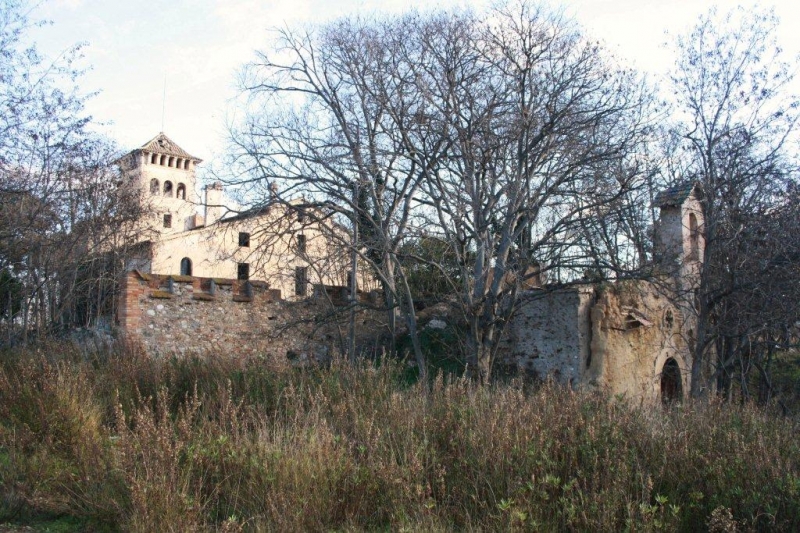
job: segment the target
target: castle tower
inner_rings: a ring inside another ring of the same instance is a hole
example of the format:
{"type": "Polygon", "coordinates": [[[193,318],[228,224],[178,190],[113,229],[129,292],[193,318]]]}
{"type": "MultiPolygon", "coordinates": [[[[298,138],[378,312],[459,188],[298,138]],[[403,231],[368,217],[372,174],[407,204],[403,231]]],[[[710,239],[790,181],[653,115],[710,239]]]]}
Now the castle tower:
{"type": "Polygon", "coordinates": [[[681,289],[693,289],[697,285],[700,269],[704,260],[705,241],[703,235],[704,220],[701,201],[703,193],[696,183],[688,183],[658,192],[653,205],[661,210],[655,237],[655,260],[664,272],[677,277],[681,289]]]}
{"type": "Polygon", "coordinates": [[[200,225],[196,210],[199,200],[196,188],[195,168],[202,160],[190,155],[162,132],[148,142],[121,158],[117,162],[126,178],[127,182],[141,190],[151,212],[147,224],[149,229],[168,234],[185,231],[200,225]]]}

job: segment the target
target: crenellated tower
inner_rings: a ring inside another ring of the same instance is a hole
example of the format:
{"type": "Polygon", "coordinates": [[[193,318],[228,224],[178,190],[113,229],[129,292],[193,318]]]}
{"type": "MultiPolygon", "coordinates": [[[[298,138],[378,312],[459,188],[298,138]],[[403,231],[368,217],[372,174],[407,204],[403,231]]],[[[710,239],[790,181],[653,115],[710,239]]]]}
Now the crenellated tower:
{"type": "Polygon", "coordinates": [[[202,160],[189,154],[162,132],[146,143],[124,156],[117,161],[128,183],[140,189],[147,202],[150,213],[147,220],[147,229],[156,231],[162,234],[172,234],[192,229],[202,224],[202,218],[197,213],[199,198],[197,191],[195,168],[202,160]]]}

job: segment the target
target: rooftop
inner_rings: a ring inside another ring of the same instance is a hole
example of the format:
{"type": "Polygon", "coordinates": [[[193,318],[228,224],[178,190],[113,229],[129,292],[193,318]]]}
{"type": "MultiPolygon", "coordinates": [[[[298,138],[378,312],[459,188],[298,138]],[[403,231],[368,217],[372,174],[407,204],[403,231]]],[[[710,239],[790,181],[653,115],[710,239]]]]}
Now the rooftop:
{"type": "Polygon", "coordinates": [[[152,153],[168,155],[193,160],[196,162],[200,162],[201,160],[185,151],[167,136],[164,132],[160,132],[159,134],[139,148],[140,150],[152,153]]]}
{"type": "Polygon", "coordinates": [[[654,207],[680,206],[692,193],[697,185],[693,182],[688,182],[661,191],[657,194],[654,200],[654,207]]]}

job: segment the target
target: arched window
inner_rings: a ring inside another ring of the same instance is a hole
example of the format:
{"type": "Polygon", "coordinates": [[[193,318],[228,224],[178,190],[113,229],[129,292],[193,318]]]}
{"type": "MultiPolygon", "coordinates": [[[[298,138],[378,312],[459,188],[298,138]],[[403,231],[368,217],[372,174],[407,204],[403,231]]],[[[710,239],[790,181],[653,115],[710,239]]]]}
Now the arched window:
{"type": "Polygon", "coordinates": [[[186,199],[186,187],[183,183],[179,183],[176,190],[176,198],[184,200],[186,199]]]}
{"type": "Polygon", "coordinates": [[[689,229],[690,233],[689,238],[690,238],[689,249],[689,259],[694,260],[699,260],[699,234],[697,218],[694,213],[689,213],[689,229]]]}
{"type": "Polygon", "coordinates": [[[162,166],[164,166],[166,161],[166,156],[161,154],[159,164],[162,166]]]}
{"type": "Polygon", "coordinates": [[[173,167],[174,165],[175,158],[171,156],[168,159],[168,165],[169,167],[173,167]]]}
{"type": "Polygon", "coordinates": [[[183,167],[185,170],[189,170],[190,166],[190,162],[188,159],[183,162],[183,167]]]}
{"type": "Polygon", "coordinates": [[[661,372],[660,382],[661,396],[663,404],[669,404],[681,400],[683,396],[682,385],[682,381],[680,367],[675,359],[669,358],[665,362],[661,372]]]}
{"type": "Polygon", "coordinates": [[[150,163],[152,164],[156,164],[157,162],[157,156],[154,152],[154,154],[151,154],[150,159],[150,163]]]}
{"type": "Polygon", "coordinates": [[[160,185],[158,180],[154,178],[150,180],[150,190],[151,194],[156,195],[159,193],[160,189],[160,185]]]}
{"type": "Polygon", "coordinates": [[[173,185],[171,181],[165,181],[163,190],[164,192],[164,196],[171,197],[172,197],[173,193],[173,185]]]}
{"type": "Polygon", "coordinates": [[[185,276],[192,276],[192,262],[187,256],[181,260],[180,267],[180,275],[185,276]]]}

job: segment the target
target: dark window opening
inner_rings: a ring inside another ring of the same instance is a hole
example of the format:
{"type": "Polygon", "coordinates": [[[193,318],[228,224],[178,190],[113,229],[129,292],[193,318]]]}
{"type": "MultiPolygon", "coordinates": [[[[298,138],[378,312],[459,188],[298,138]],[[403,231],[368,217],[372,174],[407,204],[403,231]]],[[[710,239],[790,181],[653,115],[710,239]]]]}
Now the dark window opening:
{"type": "Polygon", "coordinates": [[[661,399],[664,404],[669,404],[682,400],[682,382],[680,368],[676,360],[670,357],[665,363],[662,369],[660,382],[661,388],[661,399]]]}
{"type": "Polygon", "coordinates": [[[248,280],[250,276],[250,269],[248,263],[239,263],[237,266],[237,280],[248,280]]]}
{"type": "Polygon", "coordinates": [[[250,245],[250,233],[244,232],[239,232],[238,236],[239,246],[242,247],[249,247],[250,245]]]}
{"type": "Polygon", "coordinates": [[[160,189],[160,185],[158,180],[154,178],[152,178],[150,184],[150,190],[151,194],[157,195],[159,193],[160,189]]]}
{"type": "Polygon", "coordinates": [[[192,276],[192,261],[188,258],[182,258],[180,265],[180,275],[185,276],[192,276]]]}
{"type": "Polygon", "coordinates": [[[673,327],[674,323],[674,318],[673,314],[671,310],[667,310],[665,314],[665,323],[667,327],[671,329],[673,327]]]}
{"type": "Polygon", "coordinates": [[[300,296],[307,296],[307,286],[308,282],[307,271],[307,267],[295,267],[295,295],[300,296]]]}
{"type": "Polygon", "coordinates": [[[300,254],[305,254],[306,252],[306,246],[307,240],[305,235],[301,234],[297,235],[297,252],[300,254]]]}
{"type": "Polygon", "coordinates": [[[164,184],[164,196],[172,197],[173,188],[173,185],[171,181],[166,181],[164,184]]]}
{"type": "Polygon", "coordinates": [[[171,228],[172,226],[172,215],[170,214],[165,214],[163,217],[163,227],[166,228],[171,228]]]}
{"type": "Polygon", "coordinates": [[[177,188],[176,195],[177,198],[184,200],[186,199],[186,186],[182,183],[180,183],[177,188]]]}
{"type": "Polygon", "coordinates": [[[699,229],[696,215],[690,212],[689,217],[690,245],[689,254],[689,260],[699,260],[699,229]]]}

